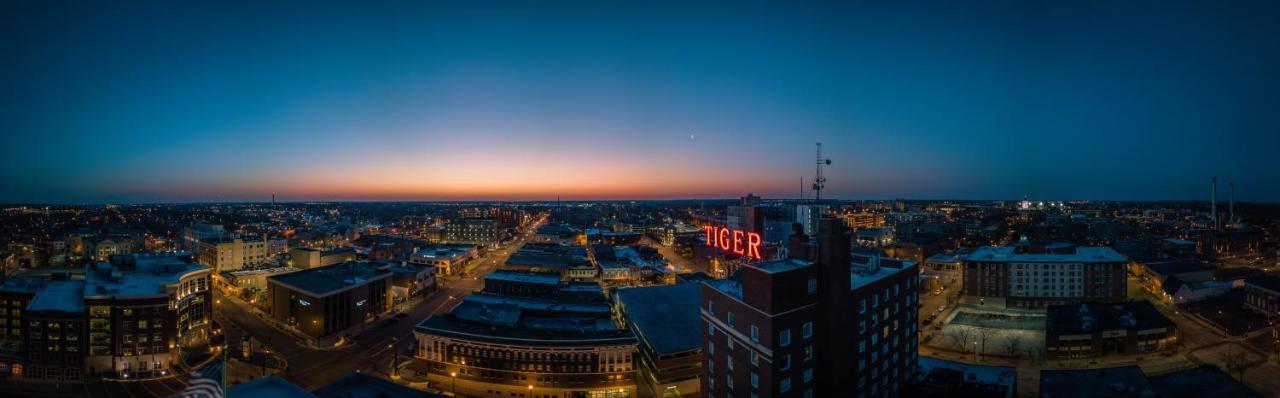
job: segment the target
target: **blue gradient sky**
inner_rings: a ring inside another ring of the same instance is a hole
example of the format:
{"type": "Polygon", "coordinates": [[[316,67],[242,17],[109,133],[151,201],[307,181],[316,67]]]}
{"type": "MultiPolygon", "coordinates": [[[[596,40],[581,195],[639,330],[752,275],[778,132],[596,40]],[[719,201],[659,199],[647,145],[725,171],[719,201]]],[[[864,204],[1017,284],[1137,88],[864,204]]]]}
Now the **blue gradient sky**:
{"type": "Polygon", "coordinates": [[[0,120],[5,155],[0,158],[0,202],[90,202],[267,200],[274,191],[283,199],[540,199],[732,197],[749,192],[775,197],[799,195],[800,178],[812,178],[813,143],[821,141],[830,158],[828,195],[843,198],[906,198],[1193,199],[1206,198],[1208,177],[1237,181],[1239,200],[1280,201],[1280,8],[1271,4],[1198,5],[1134,2],[1080,4],[1016,2],[983,4],[782,6],[765,4],[444,3],[323,7],[295,5],[49,4],[10,4],[2,17],[0,120]]]}

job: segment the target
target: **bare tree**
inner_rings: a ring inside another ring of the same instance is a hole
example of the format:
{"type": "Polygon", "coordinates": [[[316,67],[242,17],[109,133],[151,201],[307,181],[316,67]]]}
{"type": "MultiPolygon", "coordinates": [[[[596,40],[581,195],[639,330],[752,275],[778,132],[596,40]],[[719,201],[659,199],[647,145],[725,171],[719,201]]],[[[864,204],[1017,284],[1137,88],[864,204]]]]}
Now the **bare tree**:
{"type": "Polygon", "coordinates": [[[1039,366],[1041,359],[1041,352],[1033,346],[1029,347],[1026,347],[1023,352],[1025,356],[1028,360],[1033,366],[1039,366]]]}
{"type": "Polygon", "coordinates": [[[955,349],[963,352],[972,336],[972,331],[970,327],[951,325],[953,326],[947,329],[946,333],[955,349]]]}
{"type": "Polygon", "coordinates": [[[1009,356],[1017,356],[1021,349],[1022,345],[1022,338],[1014,334],[1005,334],[1002,347],[1009,356]]]}
{"type": "Polygon", "coordinates": [[[1248,353],[1243,351],[1238,350],[1229,345],[1226,350],[1219,354],[1219,360],[1222,362],[1228,373],[1236,373],[1239,381],[1243,382],[1243,376],[1246,370],[1252,366],[1248,353]]]}
{"type": "Polygon", "coordinates": [[[976,352],[982,351],[981,352],[985,353],[985,348],[988,341],[993,335],[994,333],[992,329],[984,328],[976,328],[976,334],[974,338],[976,344],[975,351],[976,352]]]}

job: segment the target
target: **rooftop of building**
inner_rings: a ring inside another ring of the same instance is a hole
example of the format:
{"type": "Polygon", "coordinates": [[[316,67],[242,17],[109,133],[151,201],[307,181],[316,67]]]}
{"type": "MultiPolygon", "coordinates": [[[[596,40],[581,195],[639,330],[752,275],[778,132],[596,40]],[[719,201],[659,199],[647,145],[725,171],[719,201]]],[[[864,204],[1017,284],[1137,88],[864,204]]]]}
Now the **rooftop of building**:
{"type": "Polygon", "coordinates": [[[1102,331],[1127,329],[1140,330],[1174,327],[1174,323],[1157,310],[1149,301],[1134,301],[1125,303],[1067,305],[1049,306],[1046,312],[1046,333],[1059,334],[1084,334],[1102,331]]]}
{"type": "Polygon", "coordinates": [[[604,302],[592,303],[560,298],[534,298],[482,293],[471,294],[446,314],[430,316],[417,325],[416,330],[420,332],[466,338],[535,346],[542,345],[562,346],[567,345],[631,344],[635,342],[634,336],[627,330],[620,329],[612,322],[609,305],[604,302]]]}
{"type": "Polygon", "coordinates": [[[1280,292],[1280,277],[1272,275],[1264,274],[1262,275],[1257,275],[1249,277],[1245,280],[1247,284],[1259,287],[1276,292],[1280,292]]]}
{"type": "Polygon", "coordinates": [[[51,281],[35,294],[25,310],[30,311],[58,311],[76,313],[83,312],[84,281],[76,280],[63,280],[59,281],[51,281]]]}
{"type": "Polygon", "coordinates": [[[320,297],[328,295],[354,285],[360,285],[368,281],[388,277],[393,273],[389,269],[391,264],[378,261],[352,261],[290,273],[270,276],[268,280],[289,286],[295,289],[306,292],[316,297],[320,297]]]}
{"type": "Polygon", "coordinates": [[[703,283],[712,288],[719,291],[724,294],[735,298],[739,300],[743,298],[742,284],[737,275],[735,275],[728,278],[704,281],[703,283]]]}
{"type": "Polygon", "coordinates": [[[321,256],[326,256],[348,254],[353,254],[357,251],[354,247],[345,246],[339,247],[327,249],[308,247],[299,247],[291,249],[294,250],[309,252],[320,252],[321,256]]]}
{"type": "Polygon", "coordinates": [[[211,269],[208,266],[193,262],[189,254],[181,253],[144,253],[128,255],[112,255],[110,261],[91,265],[85,274],[84,296],[142,297],[168,295],[168,286],[178,284],[181,278],[187,274],[211,269]]]}
{"type": "Polygon", "coordinates": [[[1144,267],[1151,272],[1161,275],[1169,276],[1170,275],[1209,271],[1197,261],[1192,260],[1168,260],[1162,261],[1145,263],[1144,267]]]}
{"type": "Polygon", "coordinates": [[[228,387],[226,391],[226,396],[239,396],[243,397],[252,396],[257,396],[277,398],[317,398],[317,396],[286,380],[277,376],[269,376],[263,378],[228,387]]]}
{"type": "Polygon", "coordinates": [[[556,274],[523,272],[508,270],[496,270],[483,277],[488,280],[548,285],[559,285],[560,281],[560,277],[556,274]]]}
{"type": "Polygon", "coordinates": [[[527,243],[508,258],[505,265],[530,266],[556,268],[564,268],[576,264],[589,263],[586,259],[587,252],[585,247],[577,245],[564,245],[552,243],[527,243]]]}
{"type": "Polygon", "coordinates": [[[47,284],[47,280],[42,277],[25,276],[19,277],[10,276],[0,281],[0,292],[23,293],[35,294],[41,290],[47,284]]]}
{"type": "Polygon", "coordinates": [[[638,339],[648,345],[655,353],[664,354],[700,349],[702,343],[700,334],[690,332],[701,327],[699,307],[700,299],[700,289],[697,284],[686,284],[618,289],[617,296],[622,308],[638,339]]]}
{"type": "Polygon", "coordinates": [[[769,273],[778,273],[802,268],[814,265],[814,263],[810,261],[799,259],[783,259],[781,260],[775,260],[752,264],[751,266],[769,273]]]}
{"type": "Polygon", "coordinates": [[[362,373],[349,373],[314,391],[315,396],[322,398],[405,398],[428,397],[443,397],[443,395],[433,394],[395,383],[382,378],[362,373]]]}
{"type": "Polygon", "coordinates": [[[1152,377],[1148,380],[1152,387],[1162,398],[1246,398],[1261,397],[1262,395],[1248,387],[1217,367],[1210,365],[1174,372],[1152,377]]]}
{"type": "Polygon", "coordinates": [[[1083,263],[1125,262],[1126,258],[1110,247],[1074,247],[1070,250],[1063,248],[1046,252],[1023,252],[1016,246],[987,247],[978,247],[966,257],[966,261],[1005,262],[1047,262],[1060,263],[1064,262],[1083,263]]]}
{"type": "Polygon", "coordinates": [[[301,269],[289,266],[280,266],[280,267],[253,269],[246,269],[230,271],[222,271],[219,274],[225,277],[244,277],[260,275],[267,275],[287,273],[299,271],[301,269]]]}
{"type": "Polygon", "coordinates": [[[958,263],[963,261],[969,254],[967,251],[954,251],[950,253],[938,253],[926,259],[925,262],[936,263],[958,263]]]}
{"type": "Polygon", "coordinates": [[[882,266],[860,265],[851,266],[851,272],[850,289],[855,290],[875,282],[905,271],[912,268],[897,268],[882,266]]]}
{"type": "Polygon", "coordinates": [[[1221,289],[1225,288],[1229,289],[1231,286],[1231,282],[1224,280],[1206,280],[1202,281],[1196,281],[1185,283],[1186,288],[1192,291],[1207,289],[1221,289]]]}
{"type": "Polygon", "coordinates": [[[396,274],[416,274],[426,272],[431,274],[435,274],[436,267],[427,265],[407,263],[394,263],[388,266],[388,270],[396,274]]]}
{"type": "MultiPolygon", "coordinates": [[[[920,368],[919,378],[922,382],[936,384],[950,384],[954,383],[974,385],[973,384],[1003,387],[1003,396],[1012,396],[1016,387],[1017,372],[1016,367],[980,365],[946,360],[922,355],[917,362],[920,368]]],[[[967,392],[973,392],[975,396],[981,395],[992,396],[997,392],[993,389],[969,388],[960,388],[959,390],[967,392]]]]}
{"type": "Polygon", "coordinates": [[[415,257],[427,259],[440,258],[454,259],[466,256],[476,249],[475,245],[457,244],[440,244],[423,248],[414,253],[415,257]]]}
{"type": "Polygon", "coordinates": [[[1195,245],[1196,243],[1192,241],[1183,239],[1175,238],[1167,238],[1163,240],[1171,244],[1180,245],[1195,245]]]}
{"type": "Polygon", "coordinates": [[[1138,366],[1124,366],[1112,368],[1069,370],[1041,370],[1040,375],[1040,397],[1044,398],[1089,397],[1149,397],[1153,390],[1145,375],[1138,366]]]}

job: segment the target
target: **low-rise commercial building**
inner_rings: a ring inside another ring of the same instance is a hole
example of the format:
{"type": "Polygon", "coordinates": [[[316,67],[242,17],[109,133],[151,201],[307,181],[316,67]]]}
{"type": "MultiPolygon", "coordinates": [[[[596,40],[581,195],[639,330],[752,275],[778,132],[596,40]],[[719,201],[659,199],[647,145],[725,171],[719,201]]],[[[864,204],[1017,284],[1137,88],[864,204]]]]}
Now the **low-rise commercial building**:
{"type": "Polygon", "coordinates": [[[317,248],[305,247],[290,249],[290,266],[302,269],[306,269],[324,267],[345,262],[354,261],[357,259],[357,254],[354,248],[350,247],[342,247],[326,250],[317,248]]]}
{"type": "Polygon", "coordinates": [[[256,298],[260,295],[265,296],[267,289],[267,279],[272,276],[299,271],[298,267],[280,267],[261,269],[230,271],[225,271],[215,274],[215,283],[222,293],[227,295],[238,296],[250,300],[256,298]]]}
{"type": "Polygon", "coordinates": [[[1269,275],[1257,275],[1246,279],[1244,291],[1245,291],[1245,308],[1249,309],[1269,317],[1273,317],[1280,316],[1280,277],[1269,275]]]}
{"type": "Polygon", "coordinates": [[[921,355],[919,359],[920,369],[919,378],[910,396],[931,397],[968,397],[1013,398],[1017,392],[1017,372],[1015,367],[982,365],[951,361],[921,355]]]}
{"type": "Polygon", "coordinates": [[[1177,326],[1162,314],[1147,300],[1113,304],[1094,304],[1050,306],[1046,313],[1045,346],[1049,356],[1057,358],[1083,358],[1098,357],[1113,354],[1134,354],[1159,351],[1172,348],[1178,343],[1177,326]]]}
{"type": "Polygon", "coordinates": [[[699,397],[704,358],[700,336],[689,331],[702,327],[699,313],[700,285],[694,282],[674,285],[631,288],[618,290],[616,294],[615,310],[618,321],[634,333],[639,343],[637,353],[638,369],[637,380],[640,396],[655,397],[699,397]]]}
{"type": "Polygon", "coordinates": [[[268,311],[274,320],[295,328],[304,334],[318,340],[325,340],[335,337],[353,327],[387,312],[391,304],[391,264],[383,262],[362,261],[343,263],[268,277],[268,311]]]}
{"type": "Polygon", "coordinates": [[[407,379],[427,381],[435,388],[466,396],[539,397],[585,397],[618,398],[636,396],[635,363],[636,338],[627,330],[618,328],[610,318],[610,306],[603,300],[588,302],[551,297],[538,298],[495,294],[482,292],[469,295],[448,313],[429,317],[415,328],[418,350],[413,361],[401,375],[407,379]]]}
{"type": "Polygon", "coordinates": [[[456,275],[462,273],[471,262],[478,257],[478,248],[474,245],[458,244],[446,245],[437,245],[421,249],[414,253],[408,258],[410,263],[435,267],[441,275],[456,275]]]}

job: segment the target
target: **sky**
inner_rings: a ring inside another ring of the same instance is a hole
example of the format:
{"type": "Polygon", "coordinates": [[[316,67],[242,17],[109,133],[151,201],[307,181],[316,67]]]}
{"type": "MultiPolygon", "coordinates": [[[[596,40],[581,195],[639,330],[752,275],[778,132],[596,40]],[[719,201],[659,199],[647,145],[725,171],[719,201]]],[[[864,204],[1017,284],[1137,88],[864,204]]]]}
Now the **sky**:
{"type": "Polygon", "coordinates": [[[372,5],[268,2],[15,2],[0,19],[0,203],[108,203],[282,200],[645,199],[738,197],[749,192],[772,198],[795,198],[814,176],[815,142],[830,161],[824,198],[864,199],[1207,200],[1209,178],[1236,182],[1237,200],[1280,202],[1280,4],[1238,2],[951,2],[867,4],[774,2],[409,2],[372,5]]]}

